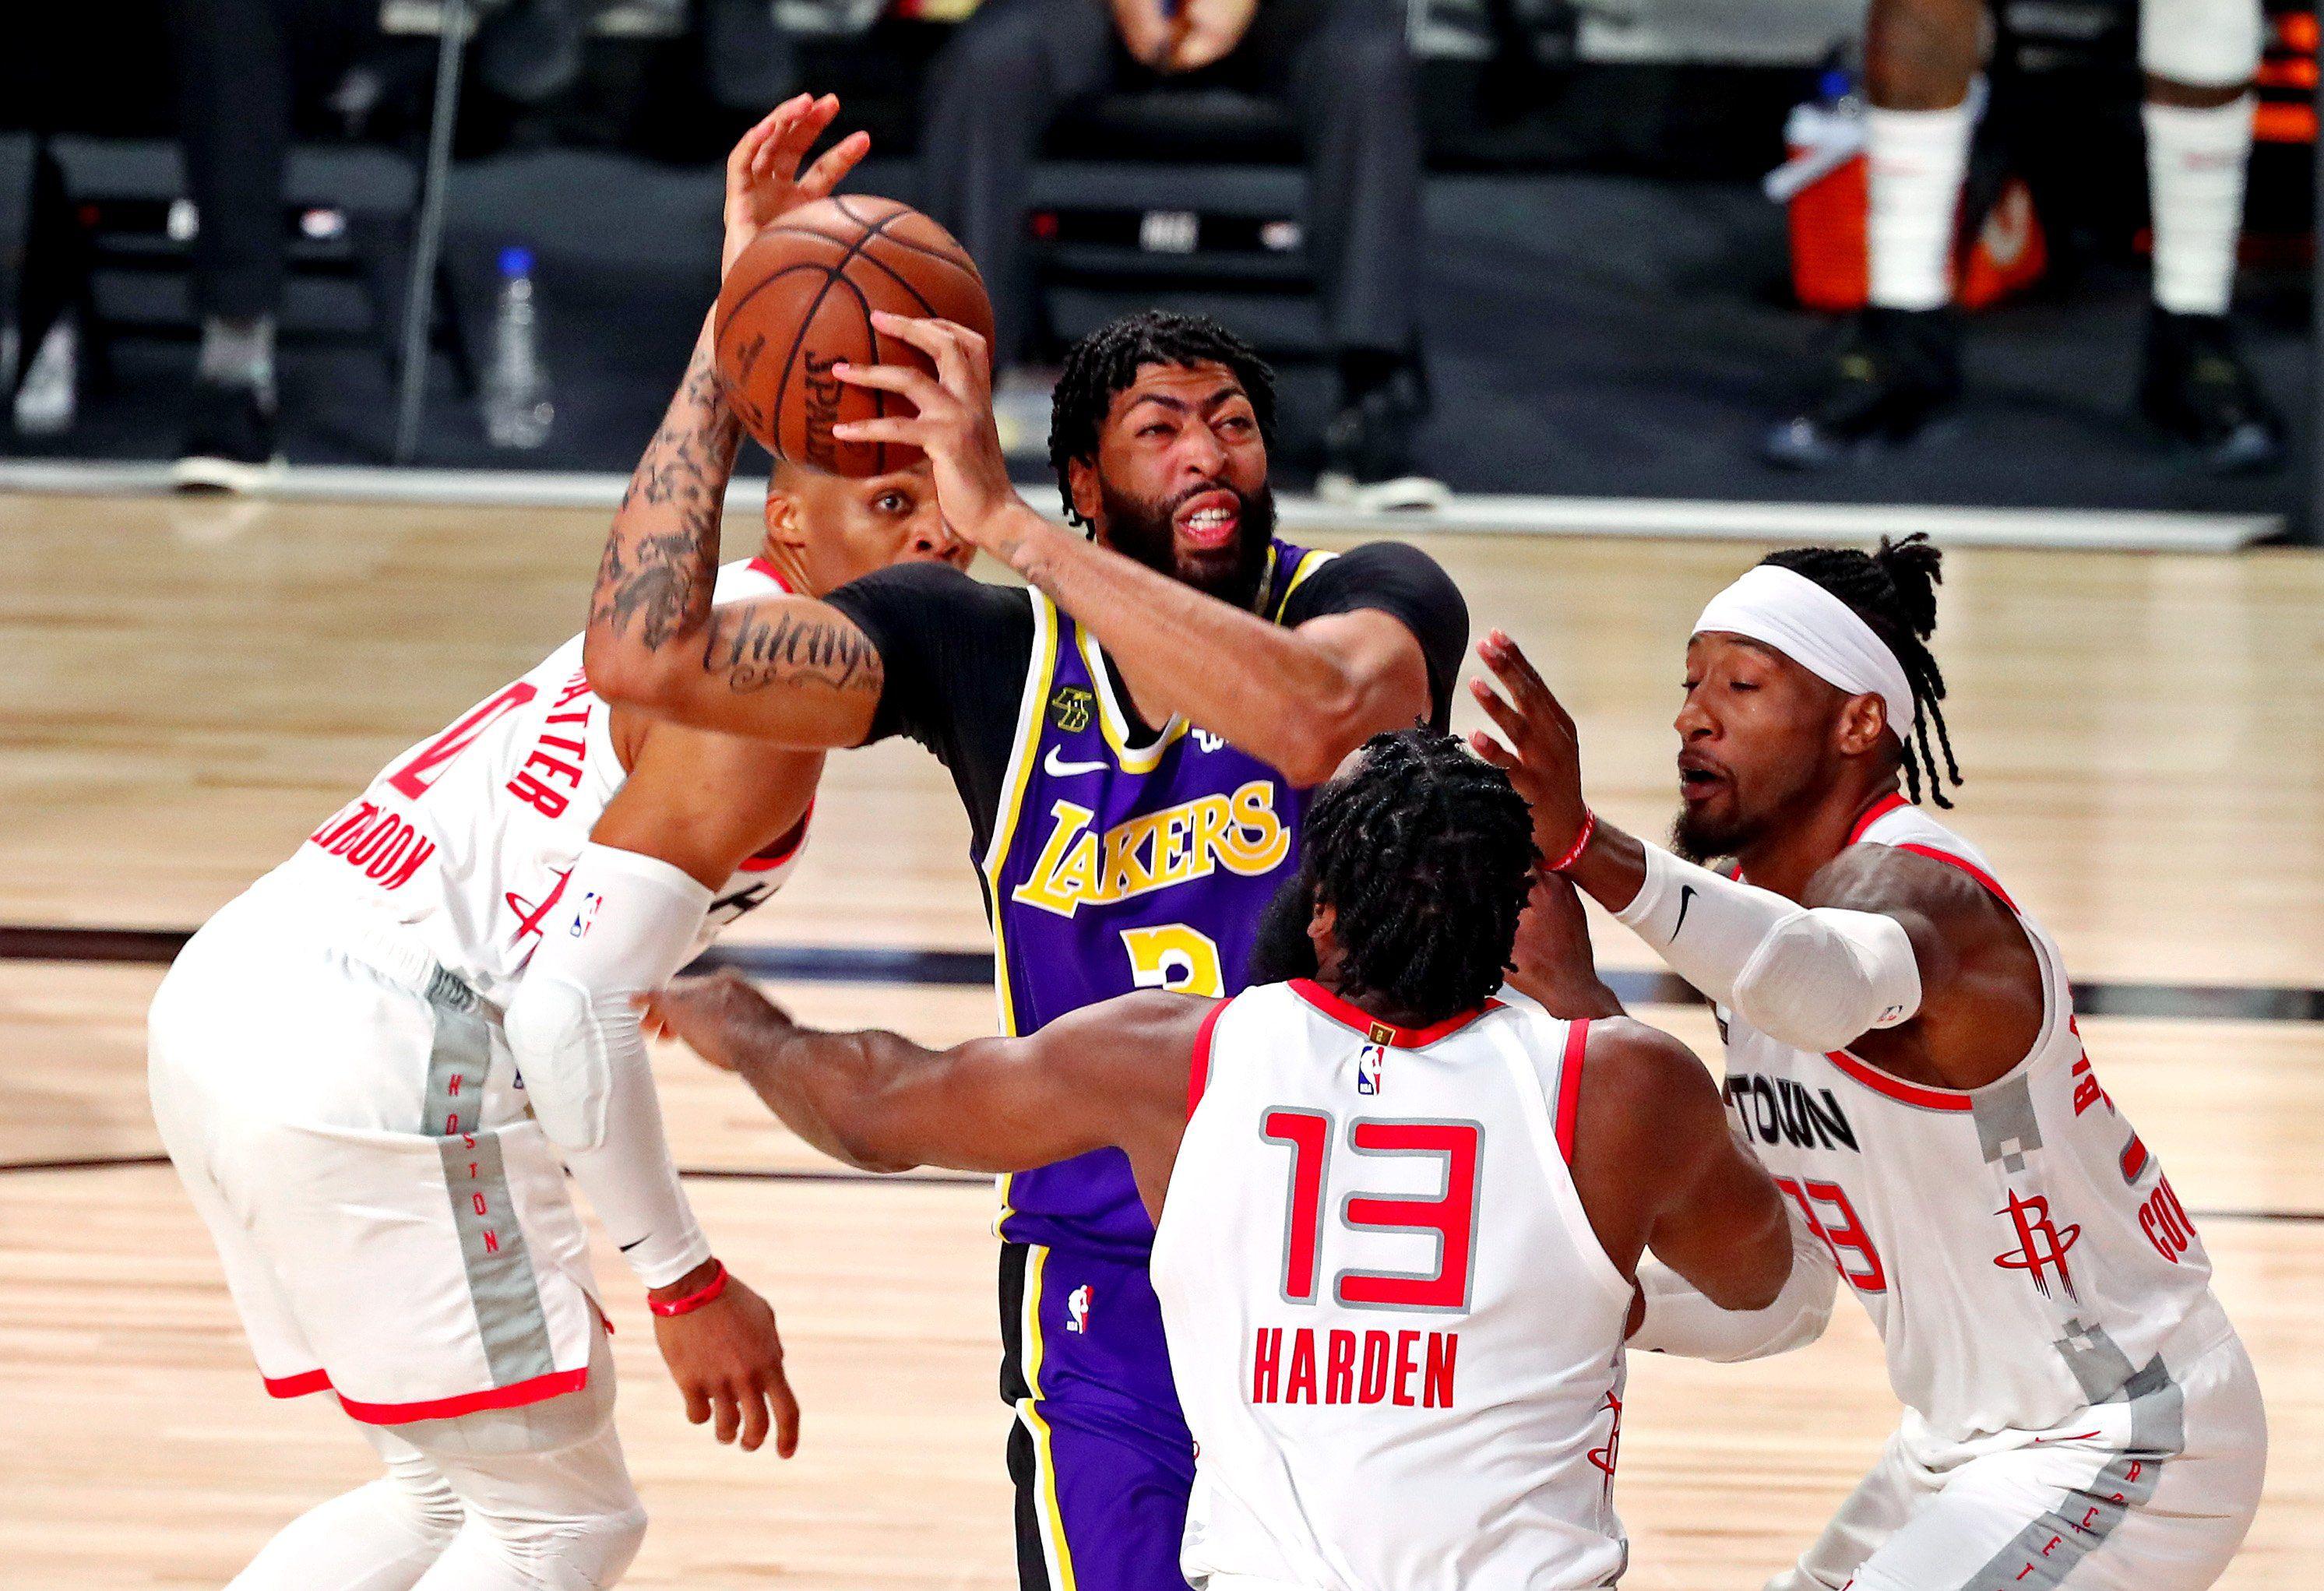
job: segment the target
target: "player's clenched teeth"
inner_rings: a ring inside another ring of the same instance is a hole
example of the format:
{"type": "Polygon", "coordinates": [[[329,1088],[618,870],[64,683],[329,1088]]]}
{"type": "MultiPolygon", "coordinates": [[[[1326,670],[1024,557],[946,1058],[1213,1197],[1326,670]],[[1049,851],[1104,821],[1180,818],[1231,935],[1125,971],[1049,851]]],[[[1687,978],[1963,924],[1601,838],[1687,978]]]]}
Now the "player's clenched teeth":
{"type": "Polygon", "coordinates": [[[1179,507],[1173,522],[1179,532],[1196,546],[1209,547],[1224,545],[1233,538],[1240,527],[1240,499],[1231,492],[1221,490],[1204,492],[1179,507]]]}

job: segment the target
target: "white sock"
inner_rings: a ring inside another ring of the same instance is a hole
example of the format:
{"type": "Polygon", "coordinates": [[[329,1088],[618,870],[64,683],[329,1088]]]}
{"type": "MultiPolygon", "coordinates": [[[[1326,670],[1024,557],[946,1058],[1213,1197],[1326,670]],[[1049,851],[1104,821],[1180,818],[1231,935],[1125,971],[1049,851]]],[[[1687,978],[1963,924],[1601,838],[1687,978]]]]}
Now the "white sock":
{"type": "Polygon", "coordinates": [[[1869,107],[1865,115],[1869,196],[1868,227],[1870,301],[1876,306],[1909,310],[1932,310],[1951,298],[1951,256],[1958,213],[1974,122],[1967,99],[1961,105],[1943,110],[1911,111],[1869,107]]]}
{"type": "Polygon", "coordinates": [[[452,1542],[463,1521],[463,1509],[441,1479],[415,1462],[409,1474],[392,1459],[392,1476],[318,1504],[279,1532],[229,1586],[226,1591],[410,1591],[452,1542]]]}
{"type": "Polygon", "coordinates": [[[2153,296],[2161,308],[2180,314],[2219,315],[2228,308],[2240,234],[2246,172],[2253,138],[2254,98],[2248,94],[2223,106],[2199,108],[2148,103],[2144,106],[2153,224],[2153,296]]]}

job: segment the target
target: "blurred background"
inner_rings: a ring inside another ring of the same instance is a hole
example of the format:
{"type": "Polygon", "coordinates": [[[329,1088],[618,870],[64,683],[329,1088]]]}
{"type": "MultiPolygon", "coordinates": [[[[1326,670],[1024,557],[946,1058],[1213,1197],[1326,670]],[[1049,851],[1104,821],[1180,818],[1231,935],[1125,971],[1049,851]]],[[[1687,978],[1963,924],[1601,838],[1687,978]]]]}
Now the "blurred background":
{"type": "Polygon", "coordinates": [[[1553,500],[1627,500],[1665,529],[1717,519],[1700,504],[1879,504],[2213,514],[2223,536],[2310,538],[2308,373],[2316,20],[2304,0],[2267,0],[2255,51],[2221,1],[2084,0],[1880,0],[1868,24],[1859,0],[124,0],[27,8],[0,68],[0,438],[13,482],[139,480],[266,490],[309,466],[625,474],[660,412],[715,285],[719,159],[740,130],[795,89],[834,90],[875,144],[853,187],[919,203],[970,244],[1001,306],[1003,437],[1041,479],[1047,376],[1063,343],[1103,317],[1152,302],[1209,309],[1255,340],[1286,373],[1287,482],[1354,510],[1560,522],[1553,500]]]}

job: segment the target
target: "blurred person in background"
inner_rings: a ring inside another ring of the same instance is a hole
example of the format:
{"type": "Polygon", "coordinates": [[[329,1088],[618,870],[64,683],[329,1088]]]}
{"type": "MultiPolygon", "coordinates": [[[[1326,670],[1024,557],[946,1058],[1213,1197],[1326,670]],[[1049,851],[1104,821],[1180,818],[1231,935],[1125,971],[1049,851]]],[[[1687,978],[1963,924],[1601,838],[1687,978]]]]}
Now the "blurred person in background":
{"type": "Polygon", "coordinates": [[[377,0],[170,0],[170,19],[186,194],[196,208],[191,291],[201,330],[198,367],[176,478],[180,485],[247,491],[278,471],[275,349],[288,248],[284,215],[294,81],[305,79],[311,58],[336,52],[343,65],[352,42],[376,31],[377,0]]]}
{"type": "Polygon", "coordinates": [[[1046,133],[1067,105],[1112,90],[1180,81],[1230,87],[1286,103],[1296,119],[1310,167],[1305,235],[1322,280],[1326,334],[1338,362],[1339,408],[1326,435],[1326,492],[1380,506],[1416,506],[1442,496],[1442,486],[1413,473],[1412,436],[1425,409],[1416,308],[1423,225],[1416,78],[1402,6],[1394,0],[984,0],[939,58],[927,97],[922,137],[924,207],[969,248],[992,288],[999,333],[993,354],[1005,408],[1011,387],[1022,391],[1036,307],[1023,222],[1032,163],[1046,133]]]}
{"type": "MultiPolygon", "coordinates": [[[[1907,441],[1959,394],[1960,326],[1951,303],[1955,227],[1975,120],[1969,96],[1984,42],[1985,0],[1870,0],[1866,38],[1869,307],[1850,331],[1814,398],[1769,436],[1766,452],[1772,462],[1812,469],[1842,462],[1868,443],[1907,441]]],[[[2240,236],[2246,174],[2253,141],[2254,80],[2263,51],[2263,0],[2141,0],[2139,44],[2153,230],[2153,295],[2138,404],[2153,424],[2216,473],[2273,468],[2282,457],[2283,426],[2234,346],[2227,317],[2240,236]]]]}

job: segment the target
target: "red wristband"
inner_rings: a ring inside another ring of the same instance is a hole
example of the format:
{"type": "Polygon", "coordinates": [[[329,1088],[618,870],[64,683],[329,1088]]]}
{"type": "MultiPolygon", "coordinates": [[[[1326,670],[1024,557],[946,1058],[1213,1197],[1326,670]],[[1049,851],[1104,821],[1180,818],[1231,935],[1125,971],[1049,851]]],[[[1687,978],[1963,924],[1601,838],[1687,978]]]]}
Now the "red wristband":
{"type": "Polygon", "coordinates": [[[1586,808],[1584,821],[1576,838],[1570,848],[1556,860],[1547,864],[1548,870],[1563,874],[1581,858],[1592,838],[1598,823],[1593,811],[1586,808]]]}
{"type": "Polygon", "coordinates": [[[662,1301],[648,1298],[649,1307],[653,1315],[665,1318],[683,1315],[702,1308],[723,1295],[729,1279],[729,1273],[722,1261],[714,1261],[716,1270],[711,1280],[695,1292],[673,1300],[662,1301]]]}

